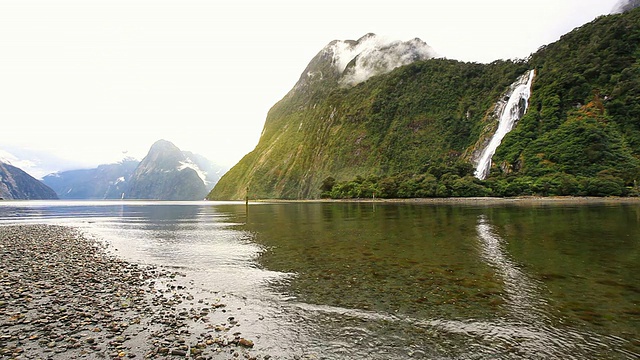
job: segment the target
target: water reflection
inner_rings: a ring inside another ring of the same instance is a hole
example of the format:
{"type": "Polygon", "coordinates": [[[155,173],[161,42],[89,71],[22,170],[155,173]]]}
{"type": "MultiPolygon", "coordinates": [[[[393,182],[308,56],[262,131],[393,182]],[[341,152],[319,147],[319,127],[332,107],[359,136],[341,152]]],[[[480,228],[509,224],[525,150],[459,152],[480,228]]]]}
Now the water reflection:
{"type": "Polygon", "coordinates": [[[374,359],[510,359],[533,358],[556,359],[637,358],[640,347],[639,289],[636,276],[640,269],[640,207],[497,207],[440,205],[336,203],[250,204],[105,202],[93,204],[75,203],[0,205],[0,223],[20,221],[53,222],[77,226],[104,239],[119,249],[120,255],[131,260],[182,268],[188,281],[202,289],[195,298],[207,296],[224,297],[228,311],[244,311],[242,334],[256,340],[256,346],[277,358],[374,359]]]}
{"type": "Polygon", "coordinates": [[[530,278],[508,255],[504,246],[505,240],[498,235],[496,230],[485,213],[477,216],[476,232],[482,260],[494,269],[502,282],[504,304],[509,310],[509,317],[497,317],[489,321],[439,319],[428,321],[413,320],[417,326],[431,327],[447,333],[467,336],[482,340],[476,345],[479,353],[485,352],[499,358],[533,358],[582,359],[585,355],[584,350],[590,348],[596,352],[600,346],[593,346],[594,340],[600,336],[593,334],[589,342],[584,342],[584,334],[567,329],[556,328],[548,320],[549,307],[542,295],[543,284],[530,278]]]}
{"type": "MultiPolygon", "coordinates": [[[[269,249],[257,259],[266,268],[294,273],[294,277],[274,289],[292,296],[284,306],[291,319],[306,325],[298,330],[299,339],[330,359],[398,359],[412,357],[439,358],[487,358],[510,359],[533,358],[558,359],[623,358],[636,356],[637,329],[620,314],[618,325],[600,329],[568,321],[567,312],[557,305],[557,291],[547,288],[547,272],[532,266],[541,261],[559,267],[567,266],[566,255],[557,249],[565,247],[582,256],[590,256],[593,250],[601,257],[617,252],[618,246],[605,245],[619,236],[612,227],[638,235],[638,222],[621,225],[626,209],[546,207],[478,207],[381,204],[374,209],[370,204],[347,203],[343,204],[277,204],[252,209],[251,222],[245,227],[255,234],[254,240],[269,249]],[[605,335],[609,332],[621,334],[626,333],[625,338],[605,335]],[[553,238],[555,247],[547,248],[553,238]]],[[[575,278],[557,276],[552,279],[569,289],[575,278]]],[[[585,264],[575,264],[582,279],[590,277],[594,269],[581,269],[585,264]]],[[[575,297],[584,297],[586,288],[571,289],[575,297]]],[[[628,265],[638,264],[615,255],[615,259],[628,265]]],[[[623,299],[619,304],[623,309],[632,304],[623,299]]],[[[626,245],[638,253],[638,243],[626,245]]],[[[570,274],[572,270],[564,269],[558,273],[570,274]]]]}
{"type": "Polygon", "coordinates": [[[506,294],[505,299],[510,310],[515,318],[530,322],[537,322],[545,319],[546,308],[546,302],[539,296],[541,284],[536,282],[528,277],[509,257],[505,252],[502,239],[496,234],[486,215],[483,214],[478,216],[477,230],[479,243],[481,244],[481,255],[482,259],[495,269],[504,282],[503,290],[506,294]]]}

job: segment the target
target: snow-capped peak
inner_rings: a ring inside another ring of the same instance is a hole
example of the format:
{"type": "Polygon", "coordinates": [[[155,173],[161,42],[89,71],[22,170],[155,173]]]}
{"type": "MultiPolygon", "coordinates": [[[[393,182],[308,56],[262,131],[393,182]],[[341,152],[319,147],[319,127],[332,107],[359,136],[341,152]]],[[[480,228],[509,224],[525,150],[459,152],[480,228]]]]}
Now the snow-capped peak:
{"type": "Polygon", "coordinates": [[[198,167],[198,165],[189,159],[188,158],[184,161],[181,161],[179,166],[178,169],[180,171],[189,168],[194,170],[201,179],[205,185],[208,185],[207,177],[207,173],[198,167]]]}

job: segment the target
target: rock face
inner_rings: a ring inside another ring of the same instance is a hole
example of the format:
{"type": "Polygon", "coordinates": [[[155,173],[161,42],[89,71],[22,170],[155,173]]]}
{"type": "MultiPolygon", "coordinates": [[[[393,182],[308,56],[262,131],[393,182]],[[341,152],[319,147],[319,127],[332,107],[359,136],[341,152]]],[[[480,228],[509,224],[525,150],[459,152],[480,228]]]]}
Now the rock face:
{"type": "Polygon", "coordinates": [[[48,175],[43,178],[43,182],[54,190],[60,199],[120,199],[127,191],[128,181],[140,162],[133,159],[126,159],[118,163],[100,165],[96,168],[90,169],[71,170],[48,175]]]}
{"type": "Polygon", "coordinates": [[[35,200],[58,199],[56,193],[49,187],[40,181],[34,178],[22,170],[12,165],[6,163],[0,162],[0,198],[5,199],[35,200]]]}
{"type": "Polygon", "coordinates": [[[175,200],[202,200],[206,195],[208,191],[205,181],[206,177],[203,172],[194,161],[185,155],[180,149],[170,142],[165,140],[160,140],[153,144],[149,152],[136,169],[131,178],[127,192],[123,198],[132,199],[175,200]]]}

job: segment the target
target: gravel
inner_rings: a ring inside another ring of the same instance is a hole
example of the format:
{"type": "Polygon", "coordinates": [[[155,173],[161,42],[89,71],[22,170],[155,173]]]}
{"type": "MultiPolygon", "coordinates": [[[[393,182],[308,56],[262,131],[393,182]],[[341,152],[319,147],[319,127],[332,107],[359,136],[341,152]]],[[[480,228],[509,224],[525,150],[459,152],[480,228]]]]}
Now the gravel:
{"type": "Polygon", "coordinates": [[[131,358],[150,359],[180,358],[203,359],[270,359],[270,355],[254,354],[254,341],[243,337],[233,329],[236,319],[217,324],[210,323],[209,315],[219,311],[225,312],[225,303],[200,301],[194,303],[190,288],[175,283],[182,274],[162,268],[127,262],[108,253],[106,244],[84,236],[78,229],[51,225],[10,225],[0,227],[0,358],[5,359],[127,359],[131,358]]]}

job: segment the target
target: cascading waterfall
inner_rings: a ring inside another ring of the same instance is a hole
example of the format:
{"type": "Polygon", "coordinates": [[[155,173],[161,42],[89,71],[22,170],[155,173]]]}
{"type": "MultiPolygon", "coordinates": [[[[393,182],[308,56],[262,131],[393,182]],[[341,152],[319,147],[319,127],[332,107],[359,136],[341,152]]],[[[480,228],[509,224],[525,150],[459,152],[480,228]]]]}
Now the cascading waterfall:
{"type": "Polygon", "coordinates": [[[491,165],[491,159],[505,135],[511,131],[516,123],[527,111],[529,98],[531,94],[531,85],[535,74],[535,70],[530,70],[519,78],[515,83],[511,85],[509,92],[507,94],[508,100],[504,106],[498,111],[499,115],[499,123],[498,128],[488,144],[482,152],[474,174],[476,178],[483,180],[488,176],[491,165]]]}

